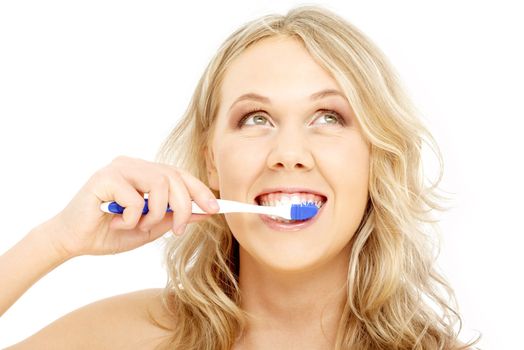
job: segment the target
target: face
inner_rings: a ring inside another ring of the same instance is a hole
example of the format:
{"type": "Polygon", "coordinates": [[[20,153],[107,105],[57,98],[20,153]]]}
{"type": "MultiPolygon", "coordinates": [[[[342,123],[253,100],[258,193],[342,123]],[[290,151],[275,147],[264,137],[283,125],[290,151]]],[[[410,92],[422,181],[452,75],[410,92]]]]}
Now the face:
{"type": "Polygon", "coordinates": [[[363,216],[368,196],[369,148],[362,135],[350,105],[333,77],[314,61],[298,40],[282,37],[271,37],[254,44],[237,57],[226,73],[220,92],[221,99],[214,133],[212,137],[210,155],[207,159],[210,187],[220,192],[220,198],[256,204],[255,199],[264,189],[278,187],[304,187],[321,193],[328,198],[310,226],[294,231],[280,231],[267,226],[258,214],[233,213],[224,215],[234,236],[239,242],[241,260],[264,265],[274,270],[303,271],[321,266],[335,259],[347,259],[349,243],[363,216]],[[241,95],[253,93],[265,98],[247,97],[237,101],[241,95]],[[331,93],[313,95],[324,90],[338,90],[341,95],[331,93]]]}

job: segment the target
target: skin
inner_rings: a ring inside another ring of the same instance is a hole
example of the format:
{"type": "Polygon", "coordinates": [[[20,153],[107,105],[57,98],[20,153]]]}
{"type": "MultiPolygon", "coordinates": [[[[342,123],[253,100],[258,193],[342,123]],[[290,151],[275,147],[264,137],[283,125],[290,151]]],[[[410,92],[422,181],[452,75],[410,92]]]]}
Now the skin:
{"type": "Polygon", "coordinates": [[[220,192],[220,198],[255,203],[254,198],[266,187],[307,187],[324,193],[328,198],[321,215],[313,225],[298,232],[278,232],[267,227],[257,215],[237,213],[225,215],[228,224],[240,247],[240,269],[239,282],[243,297],[242,306],[251,316],[246,334],[237,344],[235,348],[325,348],[333,345],[337,326],[345,299],[350,242],[364,214],[368,196],[369,148],[347,99],[338,95],[328,95],[316,100],[310,100],[310,95],[325,89],[341,90],[335,79],[314,60],[298,40],[287,37],[271,37],[263,40],[249,47],[229,67],[220,90],[221,102],[207,160],[210,187],[220,192]],[[268,97],[271,102],[246,99],[232,105],[239,96],[251,92],[268,97]],[[253,114],[239,128],[236,123],[253,108],[261,111],[253,114]],[[334,110],[340,117],[327,110],[334,110]]]}

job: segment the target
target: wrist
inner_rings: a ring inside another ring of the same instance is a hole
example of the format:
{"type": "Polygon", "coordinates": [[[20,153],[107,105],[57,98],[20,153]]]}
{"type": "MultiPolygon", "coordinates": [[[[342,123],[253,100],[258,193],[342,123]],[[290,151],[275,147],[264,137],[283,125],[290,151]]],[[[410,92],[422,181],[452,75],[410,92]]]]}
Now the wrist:
{"type": "Polygon", "coordinates": [[[37,226],[30,231],[29,235],[48,251],[52,260],[59,264],[60,264],[76,256],[73,252],[68,251],[60,242],[56,237],[59,237],[64,228],[57,224],[55,217],[37,226]]]}

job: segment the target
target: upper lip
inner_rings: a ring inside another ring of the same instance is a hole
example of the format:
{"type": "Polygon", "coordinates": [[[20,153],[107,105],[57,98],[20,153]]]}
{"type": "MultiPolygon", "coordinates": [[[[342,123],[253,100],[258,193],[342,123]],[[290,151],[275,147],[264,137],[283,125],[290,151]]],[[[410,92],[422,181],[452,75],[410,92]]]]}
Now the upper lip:
{"type": "Polygon", "coordinates": [[[321,192],[309,188],[301,187],[275,187],[273,188],[268,188],[264,189],[255,196],[254,200],[256,201],[258,197],[265,194],[277,192],[288,193],[299,193],[299,192],[315,194],[324,197],[327,201],[327,195],[321,192]]]}

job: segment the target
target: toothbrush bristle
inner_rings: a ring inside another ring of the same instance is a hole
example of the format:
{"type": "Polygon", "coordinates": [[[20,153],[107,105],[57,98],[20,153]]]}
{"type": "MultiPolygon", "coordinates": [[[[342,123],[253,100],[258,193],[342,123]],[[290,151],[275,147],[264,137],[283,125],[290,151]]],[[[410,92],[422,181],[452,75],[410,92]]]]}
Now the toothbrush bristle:
{"type": "Polygon", "coordinates": [[[311,203],[306,203],[302,204],[293,204],[291,207],[291,220],[306,220],[311,218],[316,215],[319,209],[315,204],[311,203]]]}

